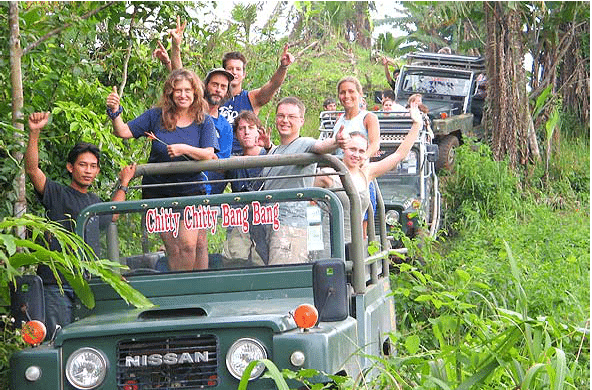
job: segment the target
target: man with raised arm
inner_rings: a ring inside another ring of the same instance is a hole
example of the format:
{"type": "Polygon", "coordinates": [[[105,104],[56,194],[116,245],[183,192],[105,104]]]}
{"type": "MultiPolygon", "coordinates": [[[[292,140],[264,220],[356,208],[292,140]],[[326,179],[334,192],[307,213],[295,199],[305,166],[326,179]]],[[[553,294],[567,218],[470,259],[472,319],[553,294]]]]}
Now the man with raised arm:
{"type": "MultiPolygon", "coordinates": [[[[330,137],[322,141],[309,137],[300,137],[300,131],[304,123],[305,106],[297,97],[286,97],[279,102],[276,109],[276,128],[280,137],[280,145],[271,149],[268,154],[272,155],[285,154],[295,154],[311,152],[322,154],[333,152],[337,147],[346,148],[349,141],[340,129],[335,137],[330,137]]],[[[269,253],[269,265],[308,262],[306,209],[303,202],[281,203],[279,212],[280,228],[276,230],[268,229],[269,253]]],[[[261,176],[293,176],[288,178],[281,178],[266,180],[262,189],[270,190],[313,187],[316,164],[303,165],[305,166],[294,165],[267,167],[262,170],[261,176]],[[300,176],[305,174],[310,176],[300,176]]]]}
{"type": "MultiPolygon", "coordinates": [[[[66,166],[71,178],[70,184],[66,186],[48,179],[39,166],[39,136],[41,131],[48,122],[49,112],[38,112],[30,115],[28,122],[30,131],[28,143],[24,158],[26,172],[32,184],[46,211],[47,218],[62,225],[67,231],[74,231],[74,222],[81,210],[90,205],[101,202],[100,197],[88,191],[100,170],[100,152],[96,145],[81,142],[75,145],[68,155],[66,166]]],[[[45,310],[45,322],[48,339],[52,337],[57,324],[64,326],[72,322],[72,308],[74,301],[73,290],[60,274],[64,293],[61,293],[57,280],[49,267],[41,264],[36,272],[42,278],[44,286],[45,310]]],[[[113,201],[121,201],[125,200],[129,182],[135,174],[135,163],[122,169],[119,175],[120,184],[113,196],[113,201]]],[[[97,254],[99,249],[99,221],[91,221],[86,228],[85,239],[97,254]]],[[[61,250],[60,246],[56,239],[49,238],[50,250],[61,250]]]]}
{"type": "MultiPolygon", "coordinates": [[[[229,123],[233,123],[239,112],[245,110],[254,112],[258,114],[262,106],[268,103],[283,83],[287,74],[287,69],[294,61],[294,56],[288,52],[289,45],[286,43],[280,58],[280,64],[278,68],[267,83],[259,88],[248,91],[243,89],[242,84],[246,74],[246,68],[247,60],[240,52],[236,51],[227,53],[223,56],[222,63],[222,67],[233,75],[234,79],[230,85],[231,98],[221,105],[219,110],[221,115],[225,117],[229,123]]],[[[159,48],[155,50],[155,56],[159,58],[167,68],[174,70],[182,68],[182,64],[180,52],[180,48],[182,41],[185,24],[180,24],[180,19],[178,16],[177,21],[177,28],[169,30],[172,42],[171,53],[171,59],[170,61],[163,46],[159,44],[159,48]]],[[[232,153],[240,152],[240,145],[234,137],[232,153]]]]}

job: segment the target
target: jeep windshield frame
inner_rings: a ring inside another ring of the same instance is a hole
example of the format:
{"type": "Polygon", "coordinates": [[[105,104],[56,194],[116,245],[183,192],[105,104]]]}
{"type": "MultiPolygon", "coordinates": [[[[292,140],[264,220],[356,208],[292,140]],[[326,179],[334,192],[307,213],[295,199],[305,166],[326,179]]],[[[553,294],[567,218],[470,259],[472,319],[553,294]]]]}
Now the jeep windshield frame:
{"type": "MultiPolygon", "coordinates": [[[[334,156],[309,153],[295,155],[254,156],[204,161],[193,161],[139,165],[136,170],[136,177],[148,174],[166,174],[201,171],[222,170],[268,166],[320,164],[332,167],[342,179],[343,189],[348,195],[350,202],[351,227],[352,239],[349,250],[349,259],[345,265],[352,273],[352,283],[355,292],[365,292],[367,279],[366,266],[371,268],[370,272],[373,276],[377,274],[378,262],[382,260],[382,275],[388,275],[388,257],[373,256],[369,258],[364,255],[365,251],[363,242],[361,206],[354,183],[344,164],[334,156]]],[[[77,220],[77,233],[83,237],[86,223],[94,216],[106,214],[123,214],[135,211],[152,209],[174,204],[175,208],[190,205],[195,205],[197,201],[214,206],[225,203],[230,204],[237,201],[246,202],[265,199],[281,201],[298,199],[303,201],[321,199],[329,203],[331,207],[331,231],[339,240],[331,240],[331,249],[332,257],[345,259],[343,236],[343,217],[342,206],[335,194],[330,191],[316,187],[314,188],[248,192],[173,198],[149,199],[118,202],[105,202],[90,206],[82,211],[77,220]]],[[[381,232],[381,244],[388,245],[385,232],[381,232]]],[[[382,209],[377,213],[384,218],[384,207],[381,201],[382,209]]],[[[273,178],[265,177],[256,180],[268,180],[273,178]]],[[[134,186],[131,188],[141,188],[141,186],[134,186]]]]}
{"type": "Polygon", "coordinates": [[[434,67],[411,65],[405,65],[399,77],[396,93],[396,101],[405,100],[410,96],[417,93],[422,94],[424,104],[429,105],[429,100],[446,101],[455,101],[462,102],[462,112],[466,112],[470,104],[470,99],[474,92],[475,84],[475,73],[469,70],[434,67]]]}

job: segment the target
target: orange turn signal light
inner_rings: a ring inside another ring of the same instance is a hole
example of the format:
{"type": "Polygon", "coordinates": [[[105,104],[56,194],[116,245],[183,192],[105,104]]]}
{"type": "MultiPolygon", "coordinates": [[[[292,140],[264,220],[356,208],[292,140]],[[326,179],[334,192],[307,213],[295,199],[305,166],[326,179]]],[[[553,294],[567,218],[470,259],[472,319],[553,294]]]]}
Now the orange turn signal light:
{"type": "Polygon", "coordinates": [[[26,323],[22,328],[22,336],[24,341],[28,344],[33,346],[41,344],[45,337],[47,333],[46,328],[42,321],[35,320],[31,320],[26,323]]]}
{"type": "Polygon", "coordinates": [[[441,120],[442,119],[446,119],[447,117],[447,113],[444,112],[440,113],[441,120]]]}
{"type": "Polygon", "coordinates": [[[294,312],[293,317],[298,327],[303,329],[307,329],[311,328],[315,326],[318,320],[318,311],[313,305],[309,304],[303,304],[298,306],[294,312]]]}

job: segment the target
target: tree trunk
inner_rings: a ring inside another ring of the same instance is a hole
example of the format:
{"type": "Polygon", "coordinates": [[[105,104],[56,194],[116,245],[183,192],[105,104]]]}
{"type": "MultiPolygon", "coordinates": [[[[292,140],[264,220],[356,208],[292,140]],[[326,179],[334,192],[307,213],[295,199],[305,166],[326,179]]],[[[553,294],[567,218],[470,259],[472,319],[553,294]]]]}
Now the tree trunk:
{"type": "MultiPolygon", "coordinates": [[[[21,134],[24,129],[22,109],[23,105],[22,71],[21,66],[22,49],[20,42],[19,17],[18,2],[12,0],[9,4],[9,24],[10,36],[9,41],[10,63],[10,69],[12,93],[12,122],[14,127],[22,131],[20,132],[15,132],[15,143],[24,146],[24,141],[21,134]]],[[[27,209],[24,168],[21,168],[15,179],[16,200],[13,209],[13,214],[18,217],[26,213],[27,209]]],[[[16,233],[21,238],[25,238],[25,229],[21,227],[16,233]]],[[[14,156],[19,163],[22,161],[23,156],[21,152],[17,152],[14,156]]]]}
{"type": "Polygon", "coordinates": [[[522,40],[521,22],[519,13],[500,2],[484,2],[484,8],[487,30],[486,59],[488,80],[487,109],[484,115],[487,127],[492,130],[491,145],[494,158],[498,160],[508,158],[511,167],[527,163],[530,155],[528,146],[529,108],[526,87],[525,71],[523,67],[524,47],[522,40]]]}

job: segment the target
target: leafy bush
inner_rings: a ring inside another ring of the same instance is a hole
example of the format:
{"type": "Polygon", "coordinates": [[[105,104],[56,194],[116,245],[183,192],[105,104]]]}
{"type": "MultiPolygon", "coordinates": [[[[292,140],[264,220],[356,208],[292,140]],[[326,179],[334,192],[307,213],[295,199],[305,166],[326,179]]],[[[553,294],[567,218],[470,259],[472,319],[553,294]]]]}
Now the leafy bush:
{"type": "Polygon", "coordinates": [[[457,161],[454,174],[445,179],[446,189],[443,193],[445,216],[445,223],[451,228],[456,230],[477,225],[481,219],[493,218],[497,216],[511,214],[517,211],[520,198],[518,191],[518,178],[511,171],[508,164],[504,161],[499,162],[493,160],[491,150],[487,145],[468,142],[457,149],[456,157],[457,161]]]}
{"type": "MultiPolygon", "coordinates": [[[[507,163],[493,161],[486,146],[469,145],[459,148],[457,170],[444,180],[443,192],[447,202],[446,221],[451,235],[434,243],[429,253],[426,246],[411,241],[411,254],[422,256],[427,262],[421,269],[408,264],[397,265],[397,272],[392,274],[399,330],[391,336],[399,355],[390,359],[377,359],[377,364],[384,365],[386,374],[377,378],[376,387],[405,388],[505,389],[510,388],[546,389],[551,388],[589,389],[589,308],[590,240],[588,196],[575,190],[571,180],[552,170],[549,181],[535,180],[543,172],[537,167],[520,179],[507,169],[507,163]]],[[[566,142],[563,147],[569,150],[554,162],[559,167],[569,166],[577,182],[589,182],[589,158],[579,158],[586,153],[586,142],[566,142]]]]}

